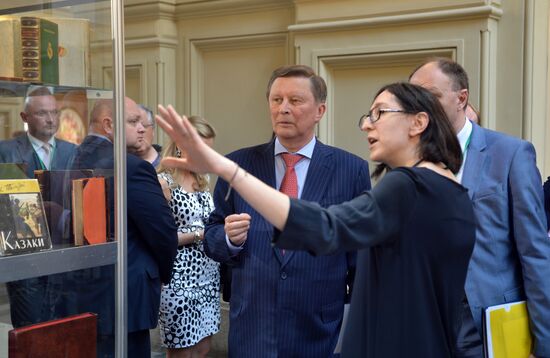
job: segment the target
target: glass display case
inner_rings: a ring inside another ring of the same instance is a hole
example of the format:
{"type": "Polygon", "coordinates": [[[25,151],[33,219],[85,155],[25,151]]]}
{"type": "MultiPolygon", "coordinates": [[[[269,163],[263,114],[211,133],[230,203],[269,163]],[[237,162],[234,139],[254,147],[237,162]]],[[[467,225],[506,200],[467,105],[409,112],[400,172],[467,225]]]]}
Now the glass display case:
{"type": "Polygon", "coordinates": [[[102,334],[118,337],[107,344],[108,354],[124,355],[125,318],[125,232],[125,185],[125,160],[124,135],[116,128],[122,128],[124,89],[123,70],[123,5],[121,0],[2,0],[0,6],[0,146],[0,357],[8,356],[8,331],[51,320],[59,320],[86,310],[85,300],[103,300],[104,309],[95,313],[99,345],[102,334]],[[108,137],[111,147],[107,165],[104,154],[95,161],[84,163],[78,160],[79,148],[92,132],[108,137]],[[94,130],[94,113],[100,105],[108,104],[113,122],[110,134],[94,130]]]}

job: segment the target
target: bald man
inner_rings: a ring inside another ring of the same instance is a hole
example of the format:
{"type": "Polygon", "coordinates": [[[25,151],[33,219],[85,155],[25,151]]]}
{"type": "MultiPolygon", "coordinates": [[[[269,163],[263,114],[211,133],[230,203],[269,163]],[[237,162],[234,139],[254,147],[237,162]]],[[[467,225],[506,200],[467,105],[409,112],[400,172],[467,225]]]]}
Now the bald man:
{"type": "MultiPolygon", "coordinates": [[[[163,194],[154,169],[150,163],[131,154],[127,154],[127,230],[128,264],[127,268],[128,302],[128,357],[151,357],[149,330],[156,327],[158,320],[161,284],[169,282],[177,248],[177,229],[170,209],[163,194]]],[[[87,312],[94,312],[98,314],[98,357],[112,357],[114,348],[114,286],[113,265],[93,269],[76,271],[67,276],[66,286],[72,295],[65,306],[71,309],[68,314],[87,312]]],[[[85,168],[111,170],[113,166],[113,133],[114,113],[111,99],[96,102],[91,114],[89,133],[77,150],[74,163],[75,168],[85,168]]],[[[125,98],[125,133],[127,150],[132,153],[143,145],[145,129],[141,120],[140,109],[132,99],[125,98]]],[[[109,195],[111,214],[114,210],[113,199],[113,189],[109,195]]],[[[110,178],[111,187],[115,184],[110,178]]]]}

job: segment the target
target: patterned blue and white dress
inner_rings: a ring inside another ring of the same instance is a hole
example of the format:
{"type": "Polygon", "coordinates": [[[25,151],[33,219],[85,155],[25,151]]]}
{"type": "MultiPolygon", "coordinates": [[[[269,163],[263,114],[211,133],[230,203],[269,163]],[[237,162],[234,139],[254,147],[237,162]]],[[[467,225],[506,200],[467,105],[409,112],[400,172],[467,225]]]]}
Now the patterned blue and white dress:
{"type": "MultiPolygon", "coordinates": [[[[179,247],[173,270],[172,278],[169,284],[162,287],[159,322],[161,339],[164,346],[168,348],[185,348],[195,345],[202,339],[218,332],[220,324],[220,287],[219,264],[205,255],[202,241],[179,247]]],[[[212,197],[209,191],[199,192],[187,192],[175,182],[171,175],[167,173],[162,173],[158,176],[167,181],[170,188],[171,198],[169,205],[173,213],[179,232],[188,233],[204,228],[205,223],[214,207],[212,197]]]]}

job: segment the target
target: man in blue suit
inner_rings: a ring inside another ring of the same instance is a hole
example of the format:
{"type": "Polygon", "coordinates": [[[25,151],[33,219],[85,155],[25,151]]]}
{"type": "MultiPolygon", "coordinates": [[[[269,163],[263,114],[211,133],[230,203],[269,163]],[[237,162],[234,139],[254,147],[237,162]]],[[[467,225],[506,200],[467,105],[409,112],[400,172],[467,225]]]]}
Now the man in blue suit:
{"type": "MultiPolygon", "coordinates": [[[[163,194],[154,169],[151,164],[131,154],[127,154],[127,237],[128,357],[149,357],[151,352],[149,330],[157,326],[160,299],[161,283],[169,283],[177,248],[177,229],[170,209],[163,194]]],[[[98,314],[98,357],[112,357],[114,347],[114,285],[113,266],[106,266],[69,273],[65,279],[66,301],[61,304],[61,309],[68,310],[67,314],[86,312],[94,312],[98,314]]],[[[109,170],[113,168],[113,109],[111,100],[99,100],[94,106],[91,117],[90,133],[79,147],[74,162],[74,168],[84,168],[109,170]]],[[[129,152],[134,151],[142,145],[144,128],[137,105],[133,100],[125,98],[125,117],[126,144],[129,152]]],[[[113,190],[109,194],[109,202],[113,203],[113,190]]]]}
{"type": "MultiPolygon", "coordinates": [[[[0,142],[0,162],[7,163],[26,163],[26,176],[34,179],[34,170],[67,169],[77,147],[73,144],[53,137],[58,130],[59,120],[56,99],[47,87],[38,87],[28,94],[24,103],[24,109],[20,114],[21,118],[27,125],[28,129],[27,133],[12,139],[0,142]]],[[[10,302],[10,309],[12,325],[16,328],[31,324],[45,321],[51,319],[50,313],[52,303],[47,291],[48,283],[51,277],[44,276],[7,283],[10,302]]]]}
{"type": "Polygon", "coordinates": [[[458,333],[456,357],[483,357],[483,344],[481,338],[483,309],[489,306],[526,299],[531,323],[530,327],[534,338],[533,355],[537,357],[550,357],[550,254],[550,241],[547,236],[540,174],[537,169],[534,147],[528,142],[480,127],[466,118],[464,110],[468,101],[468,76],[460,65],[448,59],[434,58],[419,66],[411,75],[409,82],[423,86],[433,92],[440,100],[456,132],[464,153],[464,162],[457,177],[469,191],[477,220],[476,243],[470,262],[466,281],[462,325],[458,333]]]}
{"type": "MultiPolygon", "coordinates": [[[[347,286],[351,284],[355,268],[355,253],[344,253],[320,257],[301,251],[282,251],[271,246],[273,227],[259,215],[238,195],[233,193],[225,200],[229,189],[227,181],[218,180],[214,195],[215,209],[206,228],[205,241],[206,254],[217,261],[229,263],[232,267],[232,280],[230,309],[229,357],[332,357],[341,325],[347,286]]],[[[302,157],[294,167],[297,184],[296,196],[327,206],[349,200],[370,188],[368,165],[365,161],[345,151],[325,145],[315,138],[315,127],[325,113],[326,83],[307,66],[284,66],[274,71],[268,84],[267,97],[270,109],[274,138],[271,142],[254,147],[242,149],[227,155],[244,169],[275,188],[280,188],[287,169],[282,157],[285,152],[298,154],[302,157]]]]}

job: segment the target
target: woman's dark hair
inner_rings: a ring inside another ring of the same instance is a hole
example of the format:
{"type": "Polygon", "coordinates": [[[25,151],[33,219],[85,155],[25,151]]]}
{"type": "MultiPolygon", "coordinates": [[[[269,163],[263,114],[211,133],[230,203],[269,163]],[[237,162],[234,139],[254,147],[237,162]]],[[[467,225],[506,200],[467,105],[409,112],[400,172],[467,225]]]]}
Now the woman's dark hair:
{"type": "MultiPolygon", "coordinates": [[[[428,116],[429,122],[425,130],[421,133],[418,148],[419,157],[423,160],[435,163],[442,163],[455,174],[459,171],[462,161],[462,153],[460,145],[445,112],[438,99],[429,91],[417,85],[402,82],[390,84],[383,87],[377,93],[374,98],[378,97],[382,92],[387,91],[393,95],[403,110],[408,113],[414,113],[425,112],[428,116]]],[[[380,163],[372,175],[373,179],[379,177],[388,167],[385,163],[380,163]]]]}

